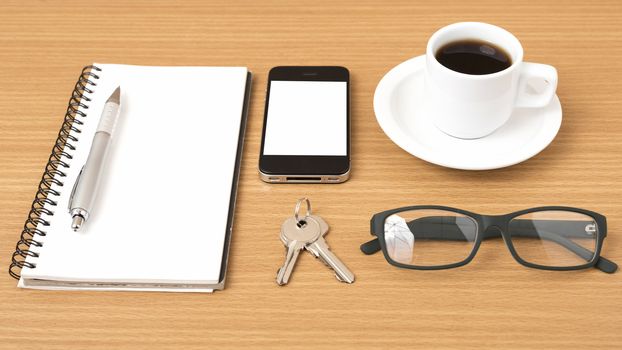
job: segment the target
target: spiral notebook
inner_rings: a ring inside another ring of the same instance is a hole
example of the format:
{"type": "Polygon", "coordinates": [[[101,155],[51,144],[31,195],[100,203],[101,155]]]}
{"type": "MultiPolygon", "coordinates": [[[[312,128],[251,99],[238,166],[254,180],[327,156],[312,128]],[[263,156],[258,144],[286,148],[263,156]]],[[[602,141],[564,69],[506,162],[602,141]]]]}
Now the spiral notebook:
{"type": "Polygon", "coordinates": [[[19,280],[18,286],[25,288],[54,289],[180,291],[208,292],[224,287],[250,86],[250,73],[244,67],[154,67],[106,64],[95,64],[83,70],[71,95],[68,108],[15,252],[8,272],[19,280]],[[75,233],[70,227],[70,218],[67,207],[71,189],[87,157],[103,105],[116,86],[121,86],[121,110],[107,159],[105,171],[91,216],[81,231],[75,233]]]}

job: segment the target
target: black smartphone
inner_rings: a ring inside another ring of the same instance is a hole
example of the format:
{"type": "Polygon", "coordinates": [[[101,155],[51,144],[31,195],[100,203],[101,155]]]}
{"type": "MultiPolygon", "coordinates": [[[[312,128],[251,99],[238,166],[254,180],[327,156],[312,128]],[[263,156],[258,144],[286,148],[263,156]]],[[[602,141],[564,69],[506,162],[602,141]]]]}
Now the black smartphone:
{"type": "Polygon", "coordinates": [[[270,69],[266,94],[264,118],[259,164],[260,179],[272,183],[342,183],[350,177],[350,115],[349,72],[346,68],[337,66],[281,66],[270,69]]]}

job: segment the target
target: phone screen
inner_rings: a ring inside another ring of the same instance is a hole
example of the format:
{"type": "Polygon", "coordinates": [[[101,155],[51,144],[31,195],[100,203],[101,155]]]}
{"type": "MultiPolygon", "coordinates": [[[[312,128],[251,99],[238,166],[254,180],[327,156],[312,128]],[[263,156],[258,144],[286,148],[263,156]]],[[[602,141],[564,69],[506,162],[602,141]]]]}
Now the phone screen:
{"type": "Polygon", "coordinates": [[[263,155],[302,156],[347,156],[347,83],[343,81],[296,81],[272,80],[270,86],[263,155]]]}

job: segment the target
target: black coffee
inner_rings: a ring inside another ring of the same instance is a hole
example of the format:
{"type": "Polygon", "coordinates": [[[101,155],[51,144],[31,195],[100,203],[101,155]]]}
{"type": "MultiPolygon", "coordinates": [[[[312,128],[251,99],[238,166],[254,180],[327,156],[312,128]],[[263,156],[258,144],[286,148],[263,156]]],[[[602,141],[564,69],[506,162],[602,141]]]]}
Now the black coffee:
{"type": "Polygon", "coordinates": [[[435,54],[436,59],[444,66],[452,70],[462,73],[474,75],[482,75],[495,73],[503,70],[511,66],[512,62],[510,56],[501,48],[491,43],[474,39],[467,39],[449,43],[441,47],[435,54]]]}

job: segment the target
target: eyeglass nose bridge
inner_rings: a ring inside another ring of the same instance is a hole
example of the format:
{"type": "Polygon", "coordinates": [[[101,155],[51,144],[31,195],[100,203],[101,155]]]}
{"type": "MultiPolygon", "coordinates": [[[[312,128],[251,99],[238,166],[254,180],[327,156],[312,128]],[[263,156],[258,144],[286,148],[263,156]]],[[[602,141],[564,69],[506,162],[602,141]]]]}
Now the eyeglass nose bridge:
{"type": "Polygon", "coordinates": [[[507,218],[502,215],[497,216],[484,216],[482,219],[482,240],[494,238],[501,238],[507,243],[510,238],[508,235],[507,218]]]}

